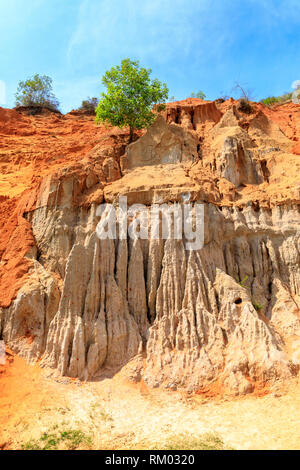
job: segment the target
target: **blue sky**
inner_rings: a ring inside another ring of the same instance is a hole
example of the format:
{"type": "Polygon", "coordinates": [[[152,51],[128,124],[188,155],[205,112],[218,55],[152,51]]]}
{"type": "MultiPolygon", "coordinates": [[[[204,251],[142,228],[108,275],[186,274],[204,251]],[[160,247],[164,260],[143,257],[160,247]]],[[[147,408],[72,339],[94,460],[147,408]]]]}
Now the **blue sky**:
{"type": "Polygon", "coordinates": [[[0,0],[0,80],[6,83],[6,106],[12,107],[18,82],[36,73],[47,74],[53,78],[55,93],[61,103],[62,112],[66,112],[78,106],[88,96],[98,96],[102,90],[101,79],[106,70],[126,57],[140,60],[141,65],[152,68],[154,77],[166,82],[172,95],[177,99],[183,99],[202,89],[210,100],[223,95],[231,95],[236,81],[252,89],[255,99],[290,91],[292,82],[300,79],[300,0],[61,0],[0,0]]]}

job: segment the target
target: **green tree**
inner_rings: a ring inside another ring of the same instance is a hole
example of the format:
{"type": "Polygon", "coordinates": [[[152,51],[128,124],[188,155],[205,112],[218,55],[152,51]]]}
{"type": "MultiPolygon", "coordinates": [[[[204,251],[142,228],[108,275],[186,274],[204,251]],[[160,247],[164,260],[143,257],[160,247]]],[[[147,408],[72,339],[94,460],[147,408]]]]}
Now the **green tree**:
{"type": "Polygon", "coordinates": [[[199,91],[196,93],[192,92],[194,93],[191,93],[191,97],[194,98],[201,98],[199,99],[205,100],[206,96],[204,92],[200,90],[201,91],[199,91]]]}
{"type": "Polygon", "coordinates": [[[32,78],[19,82],[16,94],[16,106],[23,106],[27,107],[31,106],[46,107],[53,110],[58,110],[59,106],[59,103],[52,91],[52,85],[53,81],[50,77],[46,75],[40,76],[39,74],[35,74],[32,78]]]}
{"type": "Polygon", "coordinates": [[[157,79],[151,80],[150,77],[152,69],[141,68],[138,61],[132,61],[127,58],[122,61],[120,66],[113,67],[105,73],[102,79],[102,83],[107,89],[106,93],[102,93],[99,103],[96,109],[96,123],[108,122],[115,126],[130,128],[130,142],[132,141],[134,130],[148,127],[155,119],[156,115],[153,111],[153,105],[158,104],[156,108],[158,112],[164,108],[163,104],[168,97],[168,87],[157,79]]]}

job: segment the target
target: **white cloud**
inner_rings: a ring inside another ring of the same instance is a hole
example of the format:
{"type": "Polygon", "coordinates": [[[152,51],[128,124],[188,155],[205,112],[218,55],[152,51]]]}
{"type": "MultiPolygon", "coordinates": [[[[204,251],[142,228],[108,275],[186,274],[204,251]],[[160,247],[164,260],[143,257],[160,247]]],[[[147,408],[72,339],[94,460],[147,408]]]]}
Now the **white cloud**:
{"type": "Polygon", "coordinates": [[[79,107],[83,99],[86,99],[88,96],[93,97],[93,96],[100,97],[101,80],[101,76],[85,76],[78,79],[68,80],[64,80],[54,79],[54,91],[59,100],[63,104],[62,108],[63,112],[67,112],[75,108],[79,107]]]}
{"type": "Polygon", "coordinates": [[[188,54],[192,47],[194,47],[193,40],[206,25],[200,21],[197,26],[197,30],[193,30],[192,20],[195,14],[202,14],[212,2],[208,0],[154,0],[145,0],[141,2],[136,0],[83,0],[79,8],[77,25],[68,45],[68,60],[74,64],[78,59],[84,63],[91,62],[101,58],[108,59],[110,55],[118,54],[123,57],[127,55],[145,60],[153,59],[158,63],[162,63],[175,57],[177,53],[188,54]]]}
{"type": "MultiPolygon", "coordinates": [[[[161,80],[167,81],[172,93],[187,93],[186,88],[205,87],[212,90],[216,87],[224,89],[230,87],[235,80],[244,81],[256,79],[250,74],[254,64],[260,63],[260,50],[272,51],[280,37],[285,37],[290,24],[298,24],[300,20],[300,0],[288,0],[284,2],[277,0],[117,0],[82,0],[78,12],[77,20],[67,48],[67,64],[70,70],[76,74],[97,73],[100,86],[100,79],[105,70],[119,62],[123,57],[140,60],[143,65],[152,67],[161,80]],[[171,90],[175,86],[176,92],[171,90]]],[[[270,52],[266,59],[272,64],[270,52]]],[[[266,73],[262,67],[259,72],[266,73]]]]}
{"type": "Polygon", "coordinates": [[[250,3],[256,4],[258,8],[262,8],[265,10],[265,14],[275,22],[277,21],[280,22],[289,20],[290,21],[298,23],[300,22],[299,13],[300,15],[300,5],[299,0],[287,0],[283,1],[279,0],[250,0],[250,3]]]}

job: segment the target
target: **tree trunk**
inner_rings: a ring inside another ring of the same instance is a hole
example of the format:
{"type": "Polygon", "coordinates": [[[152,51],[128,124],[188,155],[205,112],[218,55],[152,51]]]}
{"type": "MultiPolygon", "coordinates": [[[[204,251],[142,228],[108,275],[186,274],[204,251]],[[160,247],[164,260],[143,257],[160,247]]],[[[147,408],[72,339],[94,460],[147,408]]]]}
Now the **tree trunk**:
{"type": "Polygon", "coordinates": [[[134,128],[130,126],[130,133],[129,142],[130,144],[133,140],[134,130],[134,128]]]}

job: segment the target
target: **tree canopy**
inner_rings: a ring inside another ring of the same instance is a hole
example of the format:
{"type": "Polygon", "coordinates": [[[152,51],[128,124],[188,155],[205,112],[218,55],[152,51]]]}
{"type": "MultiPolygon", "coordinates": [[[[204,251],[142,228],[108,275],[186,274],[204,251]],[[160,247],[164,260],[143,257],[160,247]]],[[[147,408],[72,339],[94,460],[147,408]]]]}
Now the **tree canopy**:
{"type": "Polygon", "coordinates": [[[150,76],[153,70],[140,67],[139,62],[130,60],[129,58],[122,60],[122,61],[120,66],[113,67],[103,75],[102,82],[108,91],[101,93],[101,98],[96,109],[96,123],[108,122],[116,127],[130,127],[130,141],[132,141],[134,129],[140,129],[149,126],[155,119],[156,115],[153,111],[153,106],[158,103],[157,111],[163,110],[163,104],[168,97],[168,87],[157,79],[151,80],[150,76]]]}
{"type": "Polygon", "coordinates": [[[40,76],[39,74],[35,74],[32,78],[19,82],[16,94],[16,106],[23,106],[27,107],[31,106],[46,107],[53,110],[58,110],[59,106],[59,103],[52,90],[52,85],[53,81],[50,77],[46,75],[40,76]]]}

